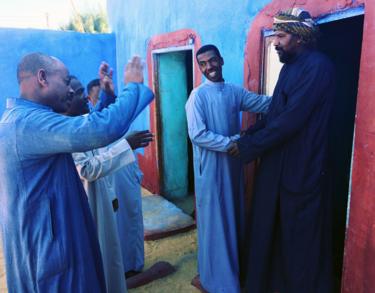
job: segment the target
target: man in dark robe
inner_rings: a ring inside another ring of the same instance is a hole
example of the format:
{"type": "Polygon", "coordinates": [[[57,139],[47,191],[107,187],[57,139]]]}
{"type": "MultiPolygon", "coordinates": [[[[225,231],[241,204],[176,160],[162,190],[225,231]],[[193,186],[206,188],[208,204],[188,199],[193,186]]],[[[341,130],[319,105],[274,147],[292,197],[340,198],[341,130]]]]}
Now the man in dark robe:
{"type": "Polygon", "coordinates": [[[278,13],[274,20],[274,45],[280,60],[284,64],[274,91],[268,115],[252,127],[241,137],[230,151],[232,155],[238,155],[247,163],[260,157],[260,164],[256,179],[248,231],[248,254],[246,278],[246,292],[259,293],[267,292],[294,293],[331,292],[330,235],[329,215],[330,198],[325,185],[327,181],[327,167],[326,163],[328,130],[328,124],[333,102],[335,88],[333,66],[326,56],[314,50],[318,30],[309,13],[298,8],[278,13]]]}

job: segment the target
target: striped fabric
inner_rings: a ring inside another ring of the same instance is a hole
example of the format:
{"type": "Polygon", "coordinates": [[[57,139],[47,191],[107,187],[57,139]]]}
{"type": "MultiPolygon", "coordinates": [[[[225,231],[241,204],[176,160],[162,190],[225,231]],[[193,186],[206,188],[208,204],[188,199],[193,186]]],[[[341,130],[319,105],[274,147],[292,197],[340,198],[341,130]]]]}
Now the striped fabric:
{"type": "Polygon", "coordinates": [[[294,7],[296,8],[289,9],[285,11],[280,12],[274,17],[273,30],[275,31],[279,30],[296,35],[302,38],[302,41],[307,44],[315,42],[318,36],[319,32],[318,28],[308,12],[300,8],[294,7]]]}

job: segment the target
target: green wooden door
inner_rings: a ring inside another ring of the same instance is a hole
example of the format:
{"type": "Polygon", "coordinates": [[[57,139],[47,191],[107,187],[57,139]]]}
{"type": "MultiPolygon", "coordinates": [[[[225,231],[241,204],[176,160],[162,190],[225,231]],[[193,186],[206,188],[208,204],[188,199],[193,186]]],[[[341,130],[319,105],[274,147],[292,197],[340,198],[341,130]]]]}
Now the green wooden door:
{"type": "Polygon", "coordinates": [[[159,104],[159,119],[160,131],[159,136],[161,139],[159,143],[162,165],[161,163],[162,185],[163,195],[170,198],[182,197],[188,195],[188,154],[187,127],[185,109],[185,104],[188,98],[185,56],[185,52],[173,52],[158,55],[159,104]]]}

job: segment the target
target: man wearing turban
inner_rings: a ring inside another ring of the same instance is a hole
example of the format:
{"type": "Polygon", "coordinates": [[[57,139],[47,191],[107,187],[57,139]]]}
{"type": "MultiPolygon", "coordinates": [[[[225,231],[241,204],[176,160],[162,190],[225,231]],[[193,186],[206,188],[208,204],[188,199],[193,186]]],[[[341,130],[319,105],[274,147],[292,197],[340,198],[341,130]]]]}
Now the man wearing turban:
{"type": "Polygon", "coordinates": [[[271,292],[290,293],[318,293],[331,292],[330,235],[329,214],[330,200],[327,184],[327,151],[328,123],[333,103],[335,86],[333,64],[323,55],[314,49],[319,30],[308,12],[298,8],[294,8],[277,14],[274,19],[274,45],[280,60],[284,64],[280,73],[267,116],[252,127],[237,141],[230,154],[239,156],[244,161],[248,163],[260,157],[260,164],[257,174],[248,228],[248,254],[246,276],[246,292],[259,293],[271,292]]]}

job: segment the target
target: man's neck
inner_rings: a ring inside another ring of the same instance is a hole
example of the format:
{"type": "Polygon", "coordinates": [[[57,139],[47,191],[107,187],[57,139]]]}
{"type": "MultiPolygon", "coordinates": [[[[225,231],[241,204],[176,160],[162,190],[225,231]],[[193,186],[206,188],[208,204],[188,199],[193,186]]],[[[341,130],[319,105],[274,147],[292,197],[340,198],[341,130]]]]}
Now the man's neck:
{"type": "Polygon", "coordinates": [[[31,101],[39,104],[43,104],[42,101],[43,99],[41,98],[40,93],[38,93],[34,90],[26,90],[21,87],[20,90],[20,97],[24,98],[23,99],[31,101]]]}
{"type": "Polygon", "coordinates": [[[297,60],[298,60],[301,55],[308,51],[308,48],[304,47],[306,46],[302,46],[298,48],[295,53],[290,59],[285,62],[285,64],[289,64],[293,63],[297,60]]]}
{"type": "Polygon", "coordinates": [[[225,82],[226,81],[222,78],[221,80],[216,81],[212,81],[207,78],[206,79],[207,81],[213,84],[217,84],[225,82]]]}

